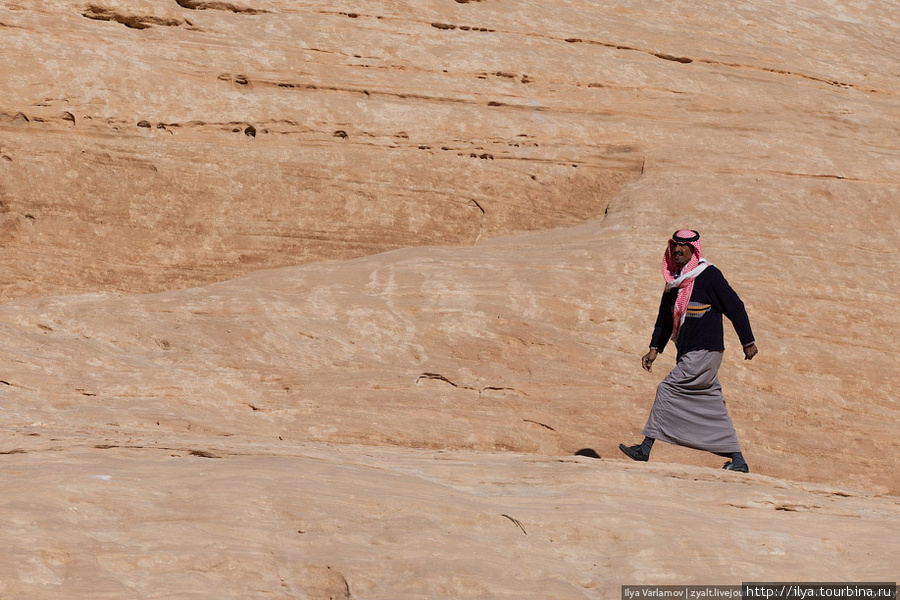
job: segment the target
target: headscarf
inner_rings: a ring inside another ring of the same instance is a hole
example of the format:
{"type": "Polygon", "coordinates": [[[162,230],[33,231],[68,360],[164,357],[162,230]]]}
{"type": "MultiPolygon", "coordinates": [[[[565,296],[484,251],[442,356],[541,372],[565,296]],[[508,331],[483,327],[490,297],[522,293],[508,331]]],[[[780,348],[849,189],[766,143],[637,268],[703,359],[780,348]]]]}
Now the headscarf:
{"type": "Polygon", "coordinates": [[[666,291],[678,288],[678,295],[673,308],[673,323],[672,340],[676,340],[688,308],[695,278],[709,265],[702,255],[702,246],[699,233],[695,230],[683,229],[674,233],[667,246],[662,265],[662,270],[666,285],[666,291]],[[694,249],[689,261],[683,268],[679,268],[672,255],[673,249],[676,244],[688,244],[694,249]]]}

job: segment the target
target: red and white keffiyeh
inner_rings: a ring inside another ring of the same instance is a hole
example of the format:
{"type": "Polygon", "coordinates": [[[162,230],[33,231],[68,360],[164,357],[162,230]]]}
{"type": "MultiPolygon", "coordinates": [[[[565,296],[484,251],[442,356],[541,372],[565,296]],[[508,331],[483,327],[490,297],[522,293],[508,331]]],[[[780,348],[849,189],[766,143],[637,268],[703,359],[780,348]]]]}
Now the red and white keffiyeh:
{"type": "Polygon", "coordinates": [[[673,310],[673,329],[671,339],[676,340],[686,315],[691,296],[695,278],[706,269],[709,264],[702,256],[702,246],[698,232],[690,229],[683,229],[676,232],[668,242],[662,265],[663,276],[666,282],[665,290],[669,291],[675,288],[679,288],[678,295],[673,310]],[[683,268],[679,268],[672,255],[673,247],[677,244],[688,244],[694,249],[689,261],[683,268]]]}

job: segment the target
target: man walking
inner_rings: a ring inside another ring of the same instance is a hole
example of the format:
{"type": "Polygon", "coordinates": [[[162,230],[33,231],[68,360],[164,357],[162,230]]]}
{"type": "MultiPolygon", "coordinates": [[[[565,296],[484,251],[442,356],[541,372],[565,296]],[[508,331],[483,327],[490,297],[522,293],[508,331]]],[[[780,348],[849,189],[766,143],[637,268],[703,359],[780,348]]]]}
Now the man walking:
{"type": "Polygon", "coordinates": [[[684,229],[676,232],[669,241],[663,260],[663,273],[666,283],[648,353],[642,357],[642,367],[649,372],[658,354],[663,351],[670,338],[676,343],[677,364],[658,386],[654,404],[643,431],[645,438],[641,444],[629,446],[620,443],[620,449],[635,461],[647,461],[655,440],[707,451],[731,459],[724,465],[724,469],[748,473],[749,468],[742,454],[733,425],[727,411],[717,375],[724,351],[722,314],[729,318],[742,344],[746,361],[751,359],[758,353],[744,304],[718,269],[703,258],[700,236],[697,231],[684,229]]]}

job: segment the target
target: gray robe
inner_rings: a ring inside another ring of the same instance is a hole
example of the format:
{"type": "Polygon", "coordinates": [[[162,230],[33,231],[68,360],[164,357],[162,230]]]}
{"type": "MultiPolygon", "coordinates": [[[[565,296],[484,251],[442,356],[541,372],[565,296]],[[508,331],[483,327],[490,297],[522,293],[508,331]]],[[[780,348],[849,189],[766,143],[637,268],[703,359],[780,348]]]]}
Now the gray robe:
{"type": "Polygon", "coordinates": [[[723,356],[722,352],[702,350],[694,350],[680,357],[675,367],[658,386],[655,401],[642,435],[673,444],[718,453],[732,453],[741,451],[732,422],[728,414],[717,375],[723,356]]]}

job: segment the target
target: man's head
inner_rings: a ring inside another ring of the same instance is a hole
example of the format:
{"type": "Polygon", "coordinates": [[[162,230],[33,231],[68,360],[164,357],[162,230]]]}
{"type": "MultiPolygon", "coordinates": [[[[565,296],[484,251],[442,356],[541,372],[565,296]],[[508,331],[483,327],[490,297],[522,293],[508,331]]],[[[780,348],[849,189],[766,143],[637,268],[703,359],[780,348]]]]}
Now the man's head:
{"type": "Polygon", "coordinates": [[[671,247],[671,252],[673,260],[678,267],[684,267],[689,262],[691,257],[693,254],[693,247],[688,243],[674,243],[671,247]]]}
{"type": "Polygon", "coordinates": [[[664,262],[664,266],[674,275],[676,271],[680,271],[690,264],[696,266],[696,264],[702,256],[702,248],[700,240],[700,236],[697,231],[688,229],[683,229],[675,232],[668,242],[668,246],[664,262]]]}

